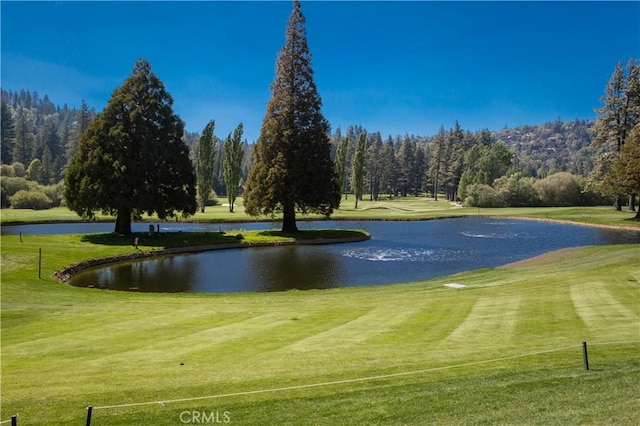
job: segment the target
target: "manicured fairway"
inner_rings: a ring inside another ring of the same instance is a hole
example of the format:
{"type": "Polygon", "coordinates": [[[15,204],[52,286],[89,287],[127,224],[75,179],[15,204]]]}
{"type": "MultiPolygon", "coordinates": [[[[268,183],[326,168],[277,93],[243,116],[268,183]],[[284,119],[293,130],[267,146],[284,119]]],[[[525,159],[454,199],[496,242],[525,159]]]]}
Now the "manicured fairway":
{"type": "Polygon", "coordinates": [[[482,270],[426,282],[376,287],[278,293],[214,295],[125,293],[67,287],[50,279],[53,272],[79,259],[115,254],[126,249],[116,244],[92,244],[78,236],[28,237],[21,244],[17,236],[2,237],[2,421],[17,413],[21,424],[84,424],[87,404],[94,406],[92,425],[180,425],[196,416],[239,424],[595,424],[636,425],[640,404],[637,392],[640,379],[640,248],[636,245],[572,249],[498,269],[482,270]],[[43,279],[37,279],[37,248],[44,247],[43,279]],[[584,370],[581,342],[588,341],[591,371],[584,370]],[[444,284],[460,284],[466,287],[452,289],[444,284]]]}

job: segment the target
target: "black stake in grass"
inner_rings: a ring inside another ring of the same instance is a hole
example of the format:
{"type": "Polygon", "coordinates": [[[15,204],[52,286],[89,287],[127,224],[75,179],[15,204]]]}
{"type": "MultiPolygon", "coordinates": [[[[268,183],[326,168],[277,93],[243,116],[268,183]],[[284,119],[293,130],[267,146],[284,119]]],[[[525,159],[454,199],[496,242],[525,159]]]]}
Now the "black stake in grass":
{"type": "Polygon", "coordinates": [[[583,351],[584,365],[586,370],[589,371],[588,350],[587,352],[587,342],[585,341],[582,342],[583,351]]]}

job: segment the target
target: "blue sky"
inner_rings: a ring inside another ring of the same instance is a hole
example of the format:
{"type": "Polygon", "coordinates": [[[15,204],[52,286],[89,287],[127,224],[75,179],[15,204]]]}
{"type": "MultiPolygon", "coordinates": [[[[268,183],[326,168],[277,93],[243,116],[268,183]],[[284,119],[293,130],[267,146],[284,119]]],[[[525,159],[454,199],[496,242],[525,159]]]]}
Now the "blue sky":
{"type": "MultiPolygon", "coordinates": [[[[617,62],[640,57],[640,2],[430,2],[312,1],[302,2],[316,83],[323,100],[323,111],[333,130],[357,123],[382,135],[435,134],[441,125],[451,128],[457,119],[464,130],[496,129],[556,120],[588,119],[595,117],[594,109],[617,62]]],[[[224,137],[243,121],[247,140],[257,139],[274,77],[276,56],[283,43],[291,2],[13,2],[1,1],[1,85],[6,90],[37,90],[42,97],[47,93],[54,103],[79,107],[83,99],[99,112],[105,107],[112,91],[128,77],[137,58],[147,59],[174,99],[174,110],[182,117],[189,131],[200,132],[210,119],[216,119],[216,135],[224,137]]]]}

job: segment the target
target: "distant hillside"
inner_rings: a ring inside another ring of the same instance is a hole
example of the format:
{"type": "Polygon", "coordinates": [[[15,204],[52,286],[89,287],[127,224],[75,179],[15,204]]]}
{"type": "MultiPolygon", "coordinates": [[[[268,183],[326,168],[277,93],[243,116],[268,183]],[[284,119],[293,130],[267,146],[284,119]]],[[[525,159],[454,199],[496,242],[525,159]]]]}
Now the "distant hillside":
{"type": "Polygon", "coordinates": [[[569,122],[564,122],[557,120],[539,125],[525,125],[510,129],[506,128],[491,134],[494,140],[503,144],[515,151],[515,165],[535,177],[543,178],[551,174],[562,171],[566,171],[576,175],[586,176],[592,171],[595,152],[589,148],[593,138],[591,131],[594,121],[577,120],[569,122]]]}

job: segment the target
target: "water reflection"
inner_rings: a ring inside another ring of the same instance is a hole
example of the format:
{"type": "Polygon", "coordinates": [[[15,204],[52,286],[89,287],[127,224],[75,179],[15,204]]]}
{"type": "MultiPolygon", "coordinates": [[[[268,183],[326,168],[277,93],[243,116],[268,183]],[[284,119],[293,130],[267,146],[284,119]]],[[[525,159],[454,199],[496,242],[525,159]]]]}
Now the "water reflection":
{"type": "Polygon", "coordinates": [[[254,291],[278,291],[292,289],[304,290],[309,289],[323,289],[339,287],[344,276],[342,258],[331,253],[325,249],[314,249],[307,247],[286,246],[275,249],[257,250],[251,265],[255,284],[254,291]]]}
{"type": "Polygon", "coordinates": [[[145,261],[128,261],[120,263],[115,267],[96,268],[86,271],[90,273],[81,273],[74,277],[73,284],[85,287],[108,288],[107,289],[149,292],[191,292],[195,276],[193,272],[198,260],[192,256],[164,256],[145,261]]]}
{"type": "MultiPolygon", "coordinates": [[[[470,218],[415,222],[304,222],[300,228],[353,228],[364,229],[372,235],[371,241],[325,246],[292,246],[216,251],[187,255],[169,256],[101,267],[84,271],[71,277],[71,285],[105,287],[112,289],[163,292],[223,293],[234,292],[274,291],[292,289],[320,289],[348,286],[363,286],[418,281],[475,269],[493,267],[567,247],[603,244],[640,243],[640,233],[544,222],[503,219],[470,218]]],[[[249,224],[264,229],[270,224],[249,224]]]]}

